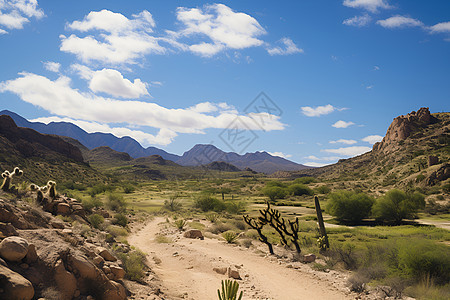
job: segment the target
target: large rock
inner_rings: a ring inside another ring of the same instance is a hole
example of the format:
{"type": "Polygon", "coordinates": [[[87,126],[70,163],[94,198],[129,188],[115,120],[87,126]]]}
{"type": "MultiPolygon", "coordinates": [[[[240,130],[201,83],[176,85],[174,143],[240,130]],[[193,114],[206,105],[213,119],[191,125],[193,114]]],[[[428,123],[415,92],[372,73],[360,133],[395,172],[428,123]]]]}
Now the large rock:
{"type": "Polygon", "coordinates": [[[62,215],[69,215],[70,213],[70,205],[66,203],[59,203],[56,210],[57,214],[62,215]]]}
{"type": "Polygon", "coordinates": [[[114,279],[116,280],[120,280],[124,278],[125,274],[125,270],[118,266],[112,265],[109,267],[111,271],[114,275],[114,279]]]}
{"type": "Polygon", "coordinates": [[[29,244],[28,251],[25,257],[25,261],[28,265],[29,264],[36,262],[38,259],[39,258],[37,254],[35,245],[33,244],[29,244]]]}
{"type": "Polygon", "coordinates": [[[58,260],[55,265],[55,273],[54,277],[56,285],[61,293],[62,296],[64,300],[69,300],[73,298],[76,290],[77,288],[77,282],[75,276],[71,273],[66,270],[62,261],[58,260]]]}
{"type": "Polygon", "coordinates": [[[27,254],[29,246],[27,241],[24,239],[16,236],[12,236],[4,239],[0,244],[0,257],[1,257],[9,261],[20,262],[27,254]]]}
{"type": "Polygon", "coordinates": [[[68,259],[70,264],[77,273],[83,278],[94,279],[98,276],[95,266],[82,256],[70,256],[68,259]]]}
{"type": "Polygon", "coordinates": [[[127,298],[125,289],[121,284],[111,280],[106,284],[106,289],[102,297],[103,300],[123,300],[127,298]]]}
{"type": "Polygon", "coordinates": [[[242,279],[241,278],[239,272],[236,270],[234,270],[230,268],[228,268],[228,277],[231,278],[238,280],[242,279]]]}
{"type": "Polygon", "coordinates": [[[184,237],[189,238],[195,239],[198,238],[202,240],[205,238],[200,230],[192,229],[193,230],[189,230],[184,233],[184,237]]]}
{"type": "Polygon", "coordinates": [[[7,267],[0,265],[0,281],[1,285],[0,294],[0,299],[17,300],[29,300],[33,298],[34,294],[34,289],[31,283],[26,279],[19,274],[10,270],[7,267]]]}
{"type": "Polygon", "coordinates": [[[100,248],[97,248],[98,255],[105,259],[107,261],[113,261],[111,262],[117,261],[117,258],[113,256],[111,252],[107,249],[102,247],[98,247],[100,248]]]}

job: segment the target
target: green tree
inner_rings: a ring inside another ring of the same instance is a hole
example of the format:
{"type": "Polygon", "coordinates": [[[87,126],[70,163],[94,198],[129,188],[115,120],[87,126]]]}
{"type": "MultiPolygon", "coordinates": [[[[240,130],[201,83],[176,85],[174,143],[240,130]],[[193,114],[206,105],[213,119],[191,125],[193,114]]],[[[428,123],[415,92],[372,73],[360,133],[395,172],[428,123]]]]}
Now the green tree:
{"type": "Polygon", "coordinates": [[[262,191],[265,196],[269,197],[269,198],[272,202],[276,200],[277,199],[283,199],[285,198],[287,193],[285,188],[284,188],[277,186],[265,186],[262,191]]]}
{"type": "Polygon", "coordinates": [[[326,206],[326,211],[330,214],[336,217],[338,220],[351,223],[353,224],[358,223],[363,219],[369,216],[372,206],[374,202],[374,199],[366,194],[361,192],[360,193],[352,191],[340,190],[342,191],[337,191],[330,194],[328,202],[326,206]]]}
{"type": "Polygon", "coordinates": [[[387,192],[385,196],[378,198],[372,209],[372,213],[374,217],[378,220],[392,223],[396,224],[400,224],[403,219],[410,218],[415,218],[418,210],[425,208],[425,198],[423,194],[417,192],[411,193],[406,193],[403,191],[396,189],[394,189],[387,192]]]}
{"type": "Polygon", "coordinates": [[[288,187],[288,189],[289,193],[295,196],[308,195],[313,195],[313,191],[307,186],[303,184],[293,184],[288,187]]]}

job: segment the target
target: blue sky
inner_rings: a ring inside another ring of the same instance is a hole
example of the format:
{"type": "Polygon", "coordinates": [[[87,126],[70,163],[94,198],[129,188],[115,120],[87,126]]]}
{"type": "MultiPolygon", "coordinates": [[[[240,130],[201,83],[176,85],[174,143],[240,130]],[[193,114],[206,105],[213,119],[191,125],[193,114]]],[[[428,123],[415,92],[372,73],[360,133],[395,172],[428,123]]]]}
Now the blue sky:
{"type": "Polygon", "coordinates": [[[224,2],[176,1],[68,1],[0,0],[0,97],[3,109],[11,110],[31,120],[73,122],[89,132],[110,132],[118,136],[132,136],[144,146],[155,146],[179,155],[199,143],[212,143],[225,151],[248,152],[267,151],[304,164],[319,166],[368,151],[385,133],[393,118],[425,106],[432,112],[450,111],[450,2],[445,0],[435,1],[353,0],[331,1],[228,1],[224,2]]]}

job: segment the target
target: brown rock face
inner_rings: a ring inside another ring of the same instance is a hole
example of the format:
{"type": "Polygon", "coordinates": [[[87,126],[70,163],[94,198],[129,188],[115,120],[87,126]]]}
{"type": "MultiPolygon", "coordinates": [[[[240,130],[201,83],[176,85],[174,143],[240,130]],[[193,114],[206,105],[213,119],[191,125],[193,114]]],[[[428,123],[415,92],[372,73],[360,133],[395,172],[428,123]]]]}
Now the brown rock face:
{"type": "Polygon", "coordinates": [[[57,286],[59,290],[62,294],[64,300],[68,300],[72,299],[77,288],[77,282],[75,276],[71,273],[66,270],[62,261],[58,260],[55,265],[55,281],[57,286]]]}
{"type": "Polygon", "coordinates": [[[399,142],[405,139],[421,128],[422,128],[432,123],[434,119],[431,115],[428,108],[423,107],[416,112],[414,111],[406,115],[403,115],[395,118],[389,127],[387,131],[386,135],[380,143],[376,143],[373,147],[373,151],[378,151],[389,152],[397,146],[399,142]]]}
{"type": "Polygon", "coordinates": [[[0,265],[0,282],[2,283],[0,291],[0,299],[19,300],[29,300],[33,298],[34,294],[34,289],[31,283],[26,279],[19,274],[10,270],[6,267],[0,265]]]}

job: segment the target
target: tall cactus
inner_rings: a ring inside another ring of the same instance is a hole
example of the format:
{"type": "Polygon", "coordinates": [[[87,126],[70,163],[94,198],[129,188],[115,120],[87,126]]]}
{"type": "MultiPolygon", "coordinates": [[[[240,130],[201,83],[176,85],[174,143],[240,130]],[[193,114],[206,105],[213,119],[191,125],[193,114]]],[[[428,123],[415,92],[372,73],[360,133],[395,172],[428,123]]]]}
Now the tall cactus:
{"type": "Polygon", "coordinates": [[[318,197],[316,195],[314,198],[315,203],[315,207],[317,215],[317,217],[319,225],[320,236],[319,240],[321,244],[321,248],[329,248],[329,243],[325,227],[324,223],[321,209],[318,197]]]}
{"type": "Polygon", "coordinates": [[[222,285],[222,289],[221,290],[219,289],[217,290],[218,294],[219,300],[241,300],[243,295],[243,293],[241,290],[239,297],[237,296],[239,287],[239,283],[235,281],[227,280],[222,280],[221,285],[222,285]]]}
{"type": "Polygon", "coordinates": [[[57,196],[56,189],[56,182],[54,181],[48,181],[47,185],[48,189],[49,197],[53,199],[56,199],[56,194],[57,196]]]}
{"type": "Polygon", "coordinates": [[[2,177],[4,178],[1,188],[3,191],[8,192],[14,190],[14,186],[11,185],[12,180],[14,176],[17,176],[18,177],[23,175],[23,171],[21,170],[17,167],[15,167],[13,171],[13,172],[10,173],[8,170],[6,170],[2,173],[2,177]]]}
{"type": "Polygon", "coordinates": [[[249,215],[244,215],[243,217],[245,222],[253,229],[254,229],[258,232],[259,236],[259,240],[267,245],[269,249],[270,254],[274,255],[273,247],[271,243],[269,242],[267,237],[262,233],[262,229],[264,226],[264,224],[255,219],[248,216],[249,215]]]}

